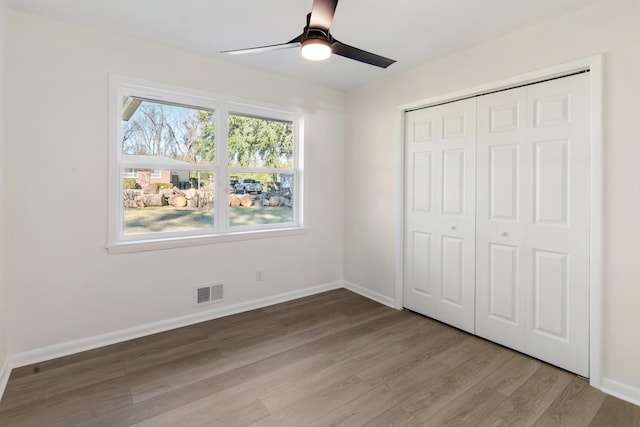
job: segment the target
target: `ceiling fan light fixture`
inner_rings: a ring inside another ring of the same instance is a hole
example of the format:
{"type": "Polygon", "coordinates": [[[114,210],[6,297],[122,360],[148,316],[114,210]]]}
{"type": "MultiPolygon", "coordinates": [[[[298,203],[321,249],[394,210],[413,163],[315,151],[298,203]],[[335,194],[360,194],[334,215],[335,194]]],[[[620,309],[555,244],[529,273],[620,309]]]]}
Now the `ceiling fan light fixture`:
{"type": "Polygon", "coordinates": [[[309,38],[311,39],[304,40],[301,44],[301,53],[304,58],[310,60],[315,61],[319,61],[328,59],[332,53],[331,43],[327,40],[319,38],[309,38]]]}
{"type": "Polygon", "coordinates": [[[288,42],[272,45],[261,46],[252,48],[223,51],[222,53],[233,54],[239,54],[263,52],[275,50],[301,47],[301,55],[306,59],[316,61],[327,60],[330,56],[335,55],[350,59],[382,68],[386,68],[397,61],[342,43],[335,39],[330,32],[330,27],[332,23],[338,0],[313,0],[312,11],[307,15],[306,24],[302,33],[288,42]]]}

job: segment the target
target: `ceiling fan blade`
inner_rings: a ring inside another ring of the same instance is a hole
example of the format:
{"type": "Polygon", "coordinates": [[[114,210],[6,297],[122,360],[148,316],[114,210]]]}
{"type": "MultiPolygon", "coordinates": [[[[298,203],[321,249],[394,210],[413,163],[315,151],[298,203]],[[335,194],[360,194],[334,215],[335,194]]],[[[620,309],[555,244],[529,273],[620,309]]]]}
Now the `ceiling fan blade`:
{"type": "Polygon", "coordinates": [[[310,16],[309,23],[309,28],[319,28],[328,32],[330,28],[334,15],[338,0],[314,0],[310,16]]]}
{"type": "Polygon", "coordinates": [[[332,46],[332,52],[337,55],[372,65],[383,68],[386,68],[397,61],[383,57],[345,44],[334,39],[334,42],[332,46]]]}
{"type": "Polygon", "coordinates": [[[221,53],[226,53],[232,55],[238,55],[256,53],[284,49],[295,48],[300,46],[300,42],[295,39],[290,42],[281,44],[271,45],[256,47],[242,49],[222,51],[221,53]]]}

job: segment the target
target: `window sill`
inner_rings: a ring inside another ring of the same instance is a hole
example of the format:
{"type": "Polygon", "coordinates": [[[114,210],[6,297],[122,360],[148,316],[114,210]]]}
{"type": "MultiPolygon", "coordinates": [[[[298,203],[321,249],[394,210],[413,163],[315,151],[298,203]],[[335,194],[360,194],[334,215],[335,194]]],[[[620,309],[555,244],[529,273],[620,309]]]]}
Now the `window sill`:
{"type": "Polygon", "coordinates": [[[308,234],[309,229],[305,228],[287,228],[285,229],[280,229],[253,231],[234,232],[212,235],[184,236],[170,238],[150,239],[111,243],[105,246],[109,254],[117,254],[139,252],[171,249],[213,244],[270,238],[295,236],[308,234]]]}

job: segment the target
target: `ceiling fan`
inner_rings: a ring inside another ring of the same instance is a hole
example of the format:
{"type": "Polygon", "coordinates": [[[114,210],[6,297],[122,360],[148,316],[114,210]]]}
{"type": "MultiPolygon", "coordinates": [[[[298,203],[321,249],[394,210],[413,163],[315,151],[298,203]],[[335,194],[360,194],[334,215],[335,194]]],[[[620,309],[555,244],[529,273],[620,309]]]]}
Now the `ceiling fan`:
{"type": "Polygon", "coordinates": [[[324,60],[334,54],[382,68],[386,68],[396,61],[357,48],[340,42],[331,35],[330,28],[334,15],[338,0],[313,0],[312,12],[307,15],[307,24],[304,28],[303,33],[286,43],[220,52],[235,55],[245,54],[300,47],[302,56],[311,60],[324,60]]]}

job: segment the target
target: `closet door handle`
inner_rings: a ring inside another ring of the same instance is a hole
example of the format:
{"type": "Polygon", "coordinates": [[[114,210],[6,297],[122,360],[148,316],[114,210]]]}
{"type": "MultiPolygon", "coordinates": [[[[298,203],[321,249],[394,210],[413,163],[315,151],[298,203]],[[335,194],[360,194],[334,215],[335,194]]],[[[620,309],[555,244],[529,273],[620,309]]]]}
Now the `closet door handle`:
{"type": "Polygon", "coordinates": [[[456,230],[458,228],[454,225],[450,225],[450,229],[452,230],[456,230]]]}
{"type": "Polygon", "coordinates": [[[509,235],[508,232],[500,230],[499,232],[498,230],[498,235],[504,237],[508,236],[509,235]]]}

